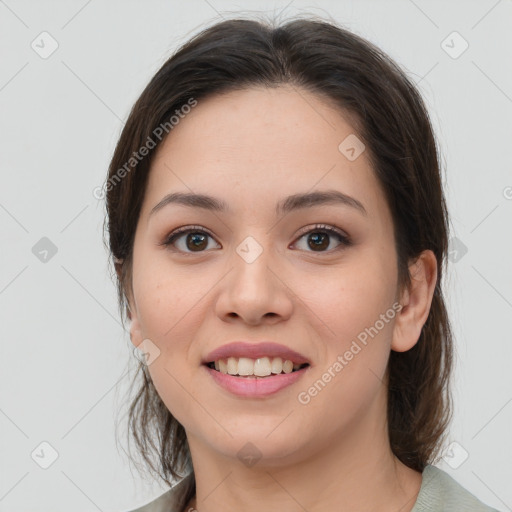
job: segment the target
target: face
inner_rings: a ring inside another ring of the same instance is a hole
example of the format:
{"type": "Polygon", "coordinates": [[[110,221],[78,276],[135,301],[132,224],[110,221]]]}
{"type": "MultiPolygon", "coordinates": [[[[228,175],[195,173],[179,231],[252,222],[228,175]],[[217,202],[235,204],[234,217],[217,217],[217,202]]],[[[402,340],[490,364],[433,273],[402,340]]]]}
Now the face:
{"type": "Polygon", "coordinates": [[[148,367],[160,397],[177,420],[183,425],[192,446],[234,458],[247,441],[253,443],[271,465],[300,459],[346,437],[360,424],[383,421],[386,397],[383,383],[389,355],[396,341],[397,263],[391,215],[366,153],[346,142],[340,151],[339,144],[356,133],[345,117],[314,94],[285,87],[248,89],[202,100],[174,128],[154,158],[134,241],[131,308],[131,338],[134,345],[150,339],[146,349],[156,355],[148,367]],[[303,355],[310,364],[278,391],[244,396],[219,384],[203,362],[210,352],[236,340],[246,343],[274,342],[303,355]],[[216,209],[162,200],[172,193],[209,195],[226,207],[216,209]],[[340,194],[332,200],[286,201],[287,197],[328,191],[340,194]],[[189,228],[190,232],[175,234],[178,228],[189,228]]]}

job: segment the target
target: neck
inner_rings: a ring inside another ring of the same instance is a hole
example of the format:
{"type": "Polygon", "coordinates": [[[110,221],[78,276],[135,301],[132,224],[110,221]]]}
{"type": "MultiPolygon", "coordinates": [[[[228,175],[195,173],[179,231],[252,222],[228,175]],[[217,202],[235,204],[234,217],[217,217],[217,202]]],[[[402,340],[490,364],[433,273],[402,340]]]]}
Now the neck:
{"type": "Polygon", "coordinates": [[[313,512],[329,510],[347,511],[368,510],[379,512],[410,512],[414,505],[421,485],[422,475],[398,461],[390,449],[386,421],[379,423],[376,419],[386,417],[382,412],[385,402],[365,419],[350,427],[346,426],[342,432],[335,432],[331,439],[315,440],[318,444],[304,448],[286,463],[281,459],[268,460],[263,458],[251,467],[246,467],[237,458],[221,456],[196,438],[188,434],[196,481],[196,495],[184,510],[188,511],[191,507],[199,512],[233,511],[242,509],[247,512],[276,509],[285,512],[313,512]]]}

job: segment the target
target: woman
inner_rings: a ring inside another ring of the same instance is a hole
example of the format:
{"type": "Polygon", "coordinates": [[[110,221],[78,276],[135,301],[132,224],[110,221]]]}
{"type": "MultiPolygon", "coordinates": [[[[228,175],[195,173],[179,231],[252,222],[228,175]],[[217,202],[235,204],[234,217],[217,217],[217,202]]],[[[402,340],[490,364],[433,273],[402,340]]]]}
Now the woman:
{"type": "Polygon", "coordinates": [[[331,22],[301,18],[279,26],[252,20],[235,19],[217,23],[192,39],[162,66],[134,105],[112,159],[106,184],[109,242],[117,273],[120,304],[130,321],[130,338],[141,355],[142,385],[130,409],[130,426],[138,447],[151,469],[167,483],[179,479],[178,485],[139,511],[298,510],[461,511],[492,511],[433,464],[438,456],[451,416],[450,381],[452,358],[452,336],[441,287],[448,237],[448,219],[434,134],[421,96],[400,69],[379,48],[331,22]]]}

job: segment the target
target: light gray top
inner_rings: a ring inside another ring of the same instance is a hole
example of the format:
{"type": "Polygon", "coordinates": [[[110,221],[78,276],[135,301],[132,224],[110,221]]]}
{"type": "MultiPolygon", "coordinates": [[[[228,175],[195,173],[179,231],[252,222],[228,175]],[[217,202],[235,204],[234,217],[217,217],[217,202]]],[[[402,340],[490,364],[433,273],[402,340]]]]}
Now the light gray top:
{"type": "Polygon", "coordinates": [[[411,512],[500,512],[483,503],[463,487],[447,473],[439,468],[431,465],[427,465],[422,474],[422,484],[414,506],[411,512]]]}
{"type": "MultiPolygon", "coordinates": [[[[422,474],[422,483],[414,506],[411,512],[500,512],[495,509],[488,507],[462,486],[446,472],[432,465],[427,465],[422,474]]],[[[186,504],[182,502],[188,487],[193,482],[193,474],[191,472],[179,482],[157,499],[131,512],[188,512],[183,510],[186,504]]]]}

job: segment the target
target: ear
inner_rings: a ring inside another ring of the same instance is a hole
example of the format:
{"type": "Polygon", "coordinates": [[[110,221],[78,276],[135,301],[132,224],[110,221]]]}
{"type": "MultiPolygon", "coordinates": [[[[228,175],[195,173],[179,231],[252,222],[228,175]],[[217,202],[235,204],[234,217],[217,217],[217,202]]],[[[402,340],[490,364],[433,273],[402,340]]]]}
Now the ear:
{"type": "Polygon", "coordinates": [[[404,352],[412,348],[418,341],[423,327],[428,317],[437,279],[437,260],[432,250],[424,250],[415,262],[409,266],[409,271],[411,275],[411,284],[409,288],[404,290],[400,300],[402,308],[397,314],[393,334],[391,349],[397,352],[404,352]]]}
{"type": "MultiPolygon", "coordinates": [[[[133,345],[137,348],[142,342],[143,338],[142,334],[139,320],[135,303],[131,295],[126,295],[125,293],[127,304],[127,316],[130,321],[130,338],[133,345]]],[[[123,281],[123,268],[124,260],[114,257],[114,264],[117,276],[119,281],[123,281]]]]}

